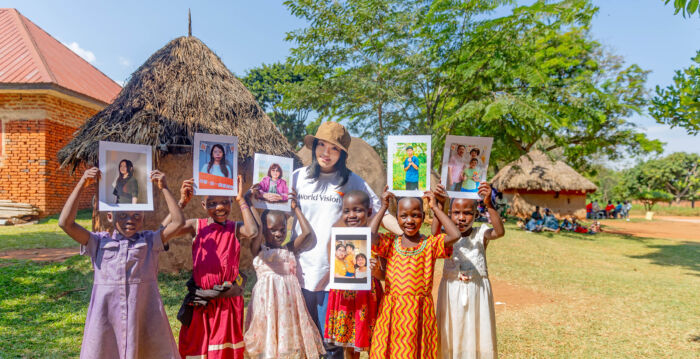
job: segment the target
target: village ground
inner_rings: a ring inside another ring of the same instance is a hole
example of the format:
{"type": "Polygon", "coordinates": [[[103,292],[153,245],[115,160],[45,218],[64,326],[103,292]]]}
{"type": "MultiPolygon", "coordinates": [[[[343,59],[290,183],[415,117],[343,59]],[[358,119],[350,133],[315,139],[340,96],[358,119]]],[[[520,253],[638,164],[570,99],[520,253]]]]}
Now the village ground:
{"type": "MultiPolygon", "coordinates": [[[[604,221],[604,230],[615,233],[589,235],[566,233],[527,233],[507,224],[507,236],[490,244],[487,253],[496,306],[499,352],[503,358],[604,358],[651,357],[695,358],[700,355],[700,269],[700,217],[661,217],[649,221],[634,216],[630,222],[615,220],[604,221]]],[[[0,227],[0,358],[77,357],[91,288],[92,274],[89,259],[77,255],[77,246],[58,229],[55,216],[33,226],[0,227]]],[[[175,319],[189,272],[176,275],[159,275],[160,289],[176,338],[181,324],[175,319]]],[[[90,223],[89,212],[81,212],[79,221],[88,228],[90,223]]],[[[441,267],[439,262],[436,268],[436,289],[441,267]]]]}

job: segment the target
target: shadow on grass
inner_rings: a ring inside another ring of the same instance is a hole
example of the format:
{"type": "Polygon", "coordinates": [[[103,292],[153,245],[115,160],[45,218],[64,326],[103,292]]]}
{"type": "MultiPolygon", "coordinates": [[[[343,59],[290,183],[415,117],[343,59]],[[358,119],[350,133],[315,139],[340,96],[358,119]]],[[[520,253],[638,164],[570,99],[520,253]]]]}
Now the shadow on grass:
{"type": "Polygon", "coordinates": [[[651,263],[663,266],[670,266],[681,267],[693,272],[693,275],[700,276],[700,243],[687,241],[681,242],[675,242],[671,244],[647,244],[646,241],[640,238],[635,238],[646,245],[646,247],[657,251],[642,255],[633,255],[628,257],[639,259],[649,259],[651,263]]]}
{"type": "MultiPolygon", "coordinates": [[[[19,358],[74,358],[79,356],[85,319],[92,289],[93,273],[89,257],[74,256],[61,263],[38,263],[29,261],[7,260],[0,260],[0,342],[2,346],[0,357],[19,358]]],[[[184,284],[191,274],[184,271],[178,274],[159,274],[159,285],[164,305],[176,313],[184,294],[184,284]]],[[[173,314],[170,318],[171,326],[179,325],[173,314]]]]}

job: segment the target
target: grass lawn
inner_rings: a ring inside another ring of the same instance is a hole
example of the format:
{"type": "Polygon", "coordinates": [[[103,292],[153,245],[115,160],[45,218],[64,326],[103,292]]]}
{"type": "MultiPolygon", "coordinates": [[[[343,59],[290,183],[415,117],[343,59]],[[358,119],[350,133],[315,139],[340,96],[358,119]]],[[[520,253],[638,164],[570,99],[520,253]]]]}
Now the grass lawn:
{"type": "MultiPolygon", "coordinates": [[[[657,204],[653,207],[652,211],[657,215],[664,216],[700,216],[700,203],[699,201],[695,208],[689,207],[673,206],[669,206],[665,204],[657,204]]],[[[645,215],[646,211],[643,205],[639,204],[634,204],[629,214],[636,215],[645,215]]]]}
{"type": "MultiPolygon", "coordinates": [[[[58,215],[54,215],[40,220],[38,224],[33,224],[13,226],[0,226],[0,250],[24,249],[47,248],[58,248],[74,247],[78,244],[68,237],[58,226],[58,215]]],[[[89,230],[92,225],[92,210],[79,210],[76,222],[89,230]]]]}
{"type": "MultiPolygon", "coordinates": [[[[489,272],[494,279],[530,289],[542,294],[548,299],[545,303],[514,309],[498,310],[497,315],[499,352],[503,358],[616,358],[649,357],[698,358],[700,352],[700,243],[658,239],[642,239],[617,235],[535,234],[520,231],[508,224],[506,237],[491,243],[488,250],[489,272]]],[[[92,279],[91,267],[88,258],[75,256],[62,263],[37,264],[25,261],[0,261],[0,358],[65,358],[78,356],[92,279]]],[[[176,337],[181,324],[175,319],[189,272],[178,275],[160,275],[160,290],[176,337]]]]}

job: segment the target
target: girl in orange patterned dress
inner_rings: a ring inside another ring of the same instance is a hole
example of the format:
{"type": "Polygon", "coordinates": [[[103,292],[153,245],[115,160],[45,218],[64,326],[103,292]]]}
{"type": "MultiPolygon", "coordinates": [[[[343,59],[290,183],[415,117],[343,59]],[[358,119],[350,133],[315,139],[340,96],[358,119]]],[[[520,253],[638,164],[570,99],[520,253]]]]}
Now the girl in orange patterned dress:
{"type": "MultiPolygon", "coordinates": [[[[437,355],[437,328],[433,298],[431,294],[435,261],[439,258],[447,258],[450,253],[449,246],[460,238],[460,233],[457,227],[445,213],[439,210],[434,194],[428,190],[423,197],[429,199],[429,206],[439,221],[444,225],[445,233],[434,236],[425,236],[419,232],[425,216],[421,198],[404,197],[397,202],[397,217],[399,225],[404,233],[400,236],[389,234],[378,234],[379,223],[372,223],[373,243],[378,255],[388,260],[385,284],[385,294],[380,305],[379,314],[373,333],[370,354],[370,358],[415,359],[435,359],[437,355]]],[[[390,199],[395,196],[385,189],[382,198],[382,206],[377,215],[382,216],[388,208],[390,199]]]]}
{"type": "MultiPolygon", "coordinates": [[[[376,321],[379,303],[383,295],[383,291],[379,279],[383,279],[384,275],[374,259],[372,259],[372,286],[370,291],[338,290],[332,289],[329,294],[324,337],[325,342],[339,346],[345,347],[344,358],[359,358],[360,352],[369,350],[371,336],[376,321]]],[[[334,226],[339,227],[368,227],[368,218],[373,214],[369,195],[365,192],[355,190],[347,193],[344,197],[340,220],[334,226]]],[[[357,258],[359,264],[368,265],[365,255],[360,253],[357,258]]],[[[380,222],[383,216],[374,216],[371,221],[380,222]]],[[[355,263],[356,270],[360,270],[359,266],[355,263]]],[[[353,270],[356,275],[362,272],[353,270]]]]}

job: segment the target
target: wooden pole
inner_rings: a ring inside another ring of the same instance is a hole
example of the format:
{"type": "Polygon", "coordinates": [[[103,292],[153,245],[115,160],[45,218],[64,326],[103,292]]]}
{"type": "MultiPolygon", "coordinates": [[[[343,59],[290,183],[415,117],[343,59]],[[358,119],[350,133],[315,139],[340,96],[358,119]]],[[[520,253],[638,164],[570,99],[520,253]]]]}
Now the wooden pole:
{"type": "Polygon", "coordinates": [[[191,12],[189,8],[188,10],[188,37],[191,37],[192,35],[192,29],[191,16],[191,12]]]}

